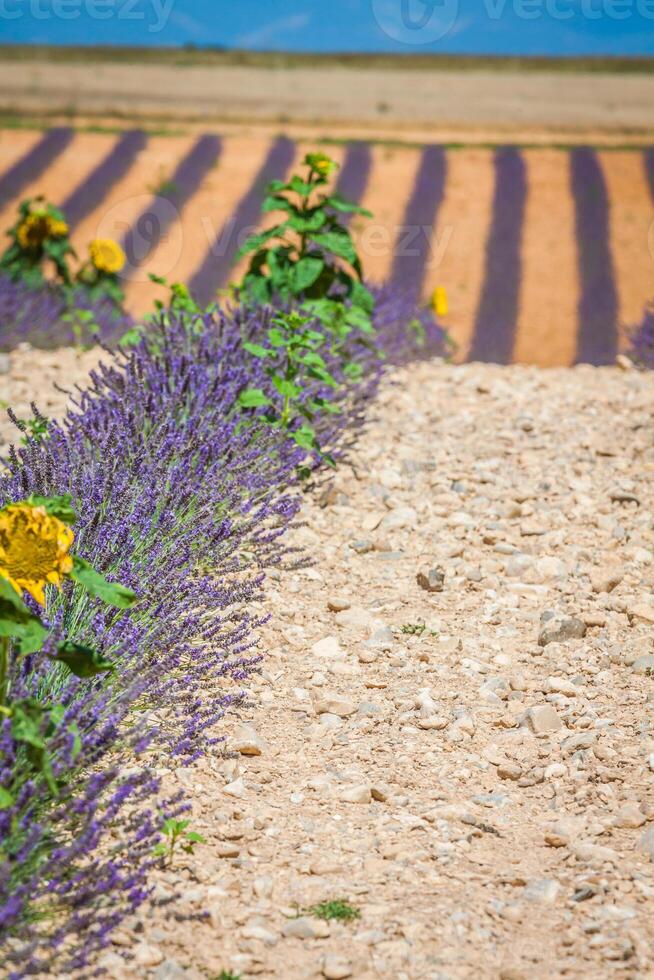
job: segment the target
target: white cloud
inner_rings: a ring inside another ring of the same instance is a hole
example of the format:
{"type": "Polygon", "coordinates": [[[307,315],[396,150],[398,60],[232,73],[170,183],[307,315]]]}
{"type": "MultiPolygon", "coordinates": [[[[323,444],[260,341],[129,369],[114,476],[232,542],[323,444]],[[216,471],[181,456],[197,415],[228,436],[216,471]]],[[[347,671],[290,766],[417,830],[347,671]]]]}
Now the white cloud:
{"type": "Polygon", "coordinates": [[[283,39],[286,34],[300,30],[308,26],[311,20],[309,13],[300,13],[272,21],[252,31],[235,38],[234,43],[236,47],[251,48],[261,48],[273,43],[279,39],[283,39]]]}

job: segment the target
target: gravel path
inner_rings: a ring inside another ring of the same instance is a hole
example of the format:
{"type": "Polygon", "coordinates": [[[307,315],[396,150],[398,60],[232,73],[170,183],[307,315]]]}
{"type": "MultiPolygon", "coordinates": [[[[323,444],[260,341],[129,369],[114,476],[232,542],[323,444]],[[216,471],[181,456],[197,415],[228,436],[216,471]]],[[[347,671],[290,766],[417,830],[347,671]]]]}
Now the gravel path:
{"type": "Polygon", "coordinates": [[[251,684],[251,706],[230,723],[227,750],[167,778],[184,787],[193,803],[193,826],[208,842],[157,876],[153,901],[126,925],[101,960],[112,977],[215,980],[224,968],[245,977],[414,980],[654,977],[654,796],[652,784],[654,765],[654,667],[653,394],[651,376],[615,368],[559,370],[432,363],[394,372],[375,404],[352,466],[341,466],[329,491],[307,502],[296,542],[307,547],[316,565],[298,573],[270,577],[267,605],[274,615],[262,636],[265,669],[251,684]],[[326,922],[302,911],[334,899],[345,899],[361,912],[353,923],[326,922]],[[130,966],[120,957],[127,949],[136,955],[130,966]]]}

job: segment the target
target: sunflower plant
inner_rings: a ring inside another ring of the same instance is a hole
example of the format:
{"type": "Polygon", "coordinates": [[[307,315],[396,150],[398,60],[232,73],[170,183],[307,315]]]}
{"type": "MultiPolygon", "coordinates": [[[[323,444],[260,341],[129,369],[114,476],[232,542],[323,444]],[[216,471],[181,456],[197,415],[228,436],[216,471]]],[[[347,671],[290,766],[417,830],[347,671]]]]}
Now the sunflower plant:
{"type": "MultiPolygon", "coordinates": [[[[334,459],[320,448],[313,422],[318,413],[341,411],[326,395],[307,396],[307,386],[312,382],[319,382],[326,391],[337,389],[338,384],[330,372],[319,350],[325,342],[325,334],[311,328],[312,319],[295,310],[275,317],[267,331],[266,344],[243,342],[244,349],[254,357],[265,362],[265,372],[270,379],[276,397],[270,397],[262,388],[248,388],[242,391],[238,399],[241,409],[266,408],[261,417],[264,423],[272,427],[283,429],[300,448],[314,452],[329,465],[334,466],[334,459]]],[[[308,475],[307,471],[301,470],[301,476],[308,475]]]]}
{"type": "Polygon", "coordinates": [[[108,298],[118,307],[122,305],[124,298],[124,293],[120,280],[120,274],[126,265],[126,256],[121,246],[112,239],[95,239],[90,242],[88,249],[89,253],[88,258],[82,265],[76,274],[75,281],[86,290],[92,300],[108,298]]]}
{"type": "Polygon", "coordinates": [[[42,196],[23,200],[19,207],[17,220],[7,233],[11,242],[0,258],[0,269],[14,281],[23,281],[29,286],[39,286],[45,282],[43,267],[48,261],[53,265],[58,281],[65,286],[70,286],[72,282],[68,259],[75,254],[70,242],[68,225],[62,212],[42,196]]]}
{"type": "Polygon", "coordinates": [[[305,175],[296,174],[287,182],[279,180],[270,183],[262,207],[263,213],[282,211],[284,218],[268,230],[249,236],[236,257],[251,255],[248,269],[239,290],[243,297],[258,303],[287,302],[314,303],[312,311],[331,329],[335,315],[345,320],[347,328],[372,332],[371,320],[374,304],[372,295],[363,283],[361,262],[348,227],[342,221],[342,215],[357,214],[371,217],[371,213],[337,194],[322,192],[338,165],[324,153],[309,153],[304,157],[305,175]]]}
{"type": "MultiPolygon", "coordinates": [[[[112,670],[114,665],[98,651],[68,639],[54,642],[39,610],[46,606],[46,591],[50,586],[60,590],[67,579],[75,582],[88,593],[119,609],[131,607],[136,601],[135,593],[119,584],[110,582],[85,560],[71,551],[74,540],[72,526],[77,518],[68,497],[33,497],[0,507],[0,715],[10,720],[12,738],[22,746],[34,768],[41,772],[55,796],[57,787],[48,750],[48,739],[63,720],[64,709],[62,705],[44,703],[33,697],[12,698],[12,675],[24,657],[38,654],[62,666],[80,678],[89,678],[112,670]],[[26,593],[31,599],[31,603],[25,602],[26,593]]],[[[9,795],[5,788],[4,799],[9,795]]]]}

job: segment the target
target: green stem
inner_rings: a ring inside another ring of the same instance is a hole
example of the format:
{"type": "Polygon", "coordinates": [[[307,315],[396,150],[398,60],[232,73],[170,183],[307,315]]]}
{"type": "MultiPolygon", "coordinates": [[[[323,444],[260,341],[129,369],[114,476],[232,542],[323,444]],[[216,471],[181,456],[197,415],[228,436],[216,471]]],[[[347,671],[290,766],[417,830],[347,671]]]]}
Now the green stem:
{"type": "Polygon", "coordinates": [[[0,639],[0,707],[4,707],[7,701],[9,677],[9,637],[4,637],[0,639]]]}

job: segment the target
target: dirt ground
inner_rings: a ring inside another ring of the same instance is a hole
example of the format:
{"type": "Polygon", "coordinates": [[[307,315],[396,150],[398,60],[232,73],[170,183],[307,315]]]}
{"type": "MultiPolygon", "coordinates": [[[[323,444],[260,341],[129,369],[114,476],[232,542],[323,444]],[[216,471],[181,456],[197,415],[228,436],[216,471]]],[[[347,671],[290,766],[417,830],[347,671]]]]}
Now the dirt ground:
{"type": "Polygon", "coordinates": [[[221,122],[276,126],[294,124],[345,136],[354,128],[361,133],[421,140],[428,138],[527,139],[605,138],[609,140],[648,139],[654,132],[654,74],[564,73],[541,71],[434,71],[361,69],[328,67],[277,69],[230,66],[119,65],[101,61],[93,65],[0,61],[0,109],[12,112],[104,116],[128,119],[137,117],[171,121],[195,120],[204,126],[221,122]]]}
{"type": "MultiPolygon", "coordinates": [[[[654,624],[653,399],[650,375],[610,368],[543,369],[472,364],[458,367],[435,362],[390,372],[350,464],[340,466],[330,492],[307,499],[294,542],[307,548],[316,563],[304,572],[269,576],[266,605],[273,617],[261,636],[264,670],[251,682],[249,707],[226,724],[227,746],[188,770],[162,770],[168,784],[183,786],[193,806],[193,826],[208,842],[156,875],[154,897],[118,932],[100,962],[116,980],[214,980],[224,969],[247,977],[343,980],[530,980],[653,976],[654,852],[652,629],[654,624]],[[350,922],[324,921],[310,912],[318,903],[346,900],[360,915],[350,922]]],[[[22,350],[5,362],[4,389],[12,403],[26,400],[26,387],[39,391],[53,413],[63,406],[53,380],[81,381],[94,356],[22,350]]]]}

